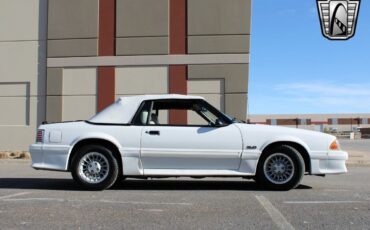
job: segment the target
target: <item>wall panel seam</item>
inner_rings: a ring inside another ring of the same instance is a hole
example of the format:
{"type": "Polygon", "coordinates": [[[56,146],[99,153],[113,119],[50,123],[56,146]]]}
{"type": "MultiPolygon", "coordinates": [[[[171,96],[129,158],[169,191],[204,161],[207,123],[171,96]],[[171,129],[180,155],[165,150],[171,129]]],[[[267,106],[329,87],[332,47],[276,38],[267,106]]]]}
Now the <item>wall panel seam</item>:
{"type": "Polygon", "coordinates": [[[141,36],[118,36],[115,38],[169,38],[169,36],[167,35],[158,35],[148,36],[145,35],[141,36]]]}
{"type": "Polygon", "coordinates": [[[97,37],[82,37],[80,38],[58,38],[46,39],[49,41],[53,41],[68,40],[93,40],[93,39],[97,40],[99,38],[97,37]]]}
{"type": "Polygon", "coordinates": [[[251,36],[251,34],[249,33],[237,33],[233,34],[188,34],[188,37],[195,37],[208,36],[212,36],[210,37],[214,36],[216,37],[223,36],[227,36],[225,37],[230,36],[251,36]]]}
{"type": "Polygon", "coordinates": [[[36,42],[47,41],[47,39],[34,40],[32,39],[28,40],[29,39],[25,40],[0,40],[0,43],[5,42],[3,43],[18,42],[36,42]]]}
{"type": "Polygon", "coordinates": [[[200,65],[223,64],[249,64],[249,54],[245,53],[246,54],[194,54],[186,55],[188,54],[180,55],[148,55],[126,56],[116,56],[94,57],[80,57],[58,58],[48,58],[48,67],[85,67],[108,66],[144,66],[179,65],[200,65]]]}

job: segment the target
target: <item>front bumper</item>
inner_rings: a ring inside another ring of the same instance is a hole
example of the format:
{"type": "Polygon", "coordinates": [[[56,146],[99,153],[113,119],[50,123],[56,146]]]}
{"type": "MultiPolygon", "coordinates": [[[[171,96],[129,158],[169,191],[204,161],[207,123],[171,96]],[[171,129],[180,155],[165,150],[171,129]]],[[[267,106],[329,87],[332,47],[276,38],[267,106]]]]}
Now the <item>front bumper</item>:
{"type": "Polygon", "coordinates": [[[34,144],[29,147],[32,160],[32,167],[36,169],[53,170],[63,171],[67,171],[68,167],[68,161],[70,150],[70,146],[57,145],[41,144],[34,144]]]}
{"type": "Polygon", "coordinates": [[[323,154],[316,154],[313,156],[311,156],[311,174],[315,175],[316,174],[342,174],[347,172],[347,168],[345,163],[348,158],[348,153],[344,151],[329,151],[323,154]]]}

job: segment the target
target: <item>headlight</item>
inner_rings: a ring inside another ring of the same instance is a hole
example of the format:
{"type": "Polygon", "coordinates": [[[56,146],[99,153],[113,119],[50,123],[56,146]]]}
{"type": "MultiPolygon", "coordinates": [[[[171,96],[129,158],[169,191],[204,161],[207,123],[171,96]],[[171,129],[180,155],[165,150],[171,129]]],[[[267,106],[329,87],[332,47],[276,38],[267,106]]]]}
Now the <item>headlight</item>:
{"type": "Polygon", "coordinates": [[[340,150],[340,148],[339,144],[337,140],[335,140],[330,144],[329,149],[332,150],[340,150]]]}

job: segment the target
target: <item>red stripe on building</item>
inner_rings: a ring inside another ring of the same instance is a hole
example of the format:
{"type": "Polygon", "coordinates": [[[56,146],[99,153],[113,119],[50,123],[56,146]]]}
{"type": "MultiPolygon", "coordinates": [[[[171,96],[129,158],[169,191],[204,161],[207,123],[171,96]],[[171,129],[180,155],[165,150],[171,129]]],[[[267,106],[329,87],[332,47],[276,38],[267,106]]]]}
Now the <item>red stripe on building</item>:
{"type": "MultiPolygon", "coordinates": [[[[174,54],[187,54],[187,0],[169,0],[170,7],[169,18],[169,53],[173,55],[174,54]]],[[[187,94],[187,65],[170,65],[169,68],[169,93],[187,94]]],[[[170,124],[187,124],[187,111],[171,111],[169,115],[169,120],[170,124]]]]}
{"type": "Polygon", "coordinates": [[[170,48],[170,54],[187,54],[187,0],[169,0],[170,8],[169,6],[170,11],[169,16],[170,18],[169,23],[170,28],[169,32],[170,48]]]}
{"type": "MultiPolygon", "coordinates": [[[[173,65],[169,67],[169,77],[170,75],[169,83],[169,89],[170,93],[174,93],[187,94],[187,82],[186,78],[187,74],[187,66],[183,65],[173,65]]],[[[169,120],[170,124],[178,124],[180,125],[187,124],[187,111],[181,110],[173,110],[175,111],[170,111],[169,116],[169,120]]]]}
{"type": "Polygon", "coordinates": [[[98,82],[97,80],[98,86],[98,100],[97,98],[98,106],[98,111],[102,110],[106,107],[114,102],[115,98],[115,68],[113,67],[98,67],[98,82]]]}
{"type": "MultiPolygon", "coordinates": [[[[99,29],[98,56],[115,56],[115,30],[116,4],[116,0],[100,0],[99,3],[99,29]]],[[[115,67],[98,67],[98,87],[97,110],[100,111],[112,103],[115,99],[115,67]]]]}

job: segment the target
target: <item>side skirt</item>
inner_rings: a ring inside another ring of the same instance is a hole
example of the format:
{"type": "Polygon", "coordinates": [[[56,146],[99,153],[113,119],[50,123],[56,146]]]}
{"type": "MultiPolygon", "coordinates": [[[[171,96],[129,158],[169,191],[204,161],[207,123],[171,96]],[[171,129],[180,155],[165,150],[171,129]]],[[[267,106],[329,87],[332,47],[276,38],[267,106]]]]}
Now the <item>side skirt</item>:
{"type": "Polygon", "coordinates": [[[232,170],[198,170],[176,169],[145,169],[145,176],[149,177],[154,176],[171,176],[198,177],[202,176],[203,177],[237,177],[254,176],[254,174],[252,173],[248,173],[232,170]]]}

